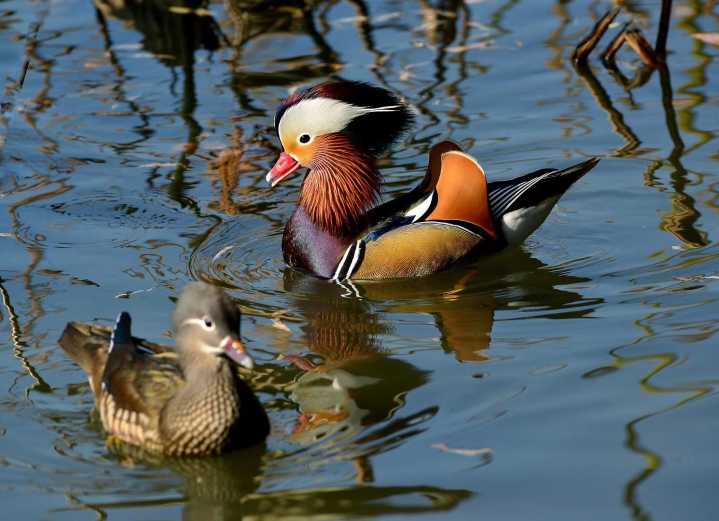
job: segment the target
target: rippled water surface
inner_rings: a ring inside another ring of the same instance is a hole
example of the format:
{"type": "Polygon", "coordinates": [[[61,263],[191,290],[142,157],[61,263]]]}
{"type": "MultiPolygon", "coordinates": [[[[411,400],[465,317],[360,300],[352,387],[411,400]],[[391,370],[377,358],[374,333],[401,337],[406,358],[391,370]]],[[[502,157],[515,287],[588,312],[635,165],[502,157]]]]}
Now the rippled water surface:
{"type": "MultiPolygon", "coordinates": [[[[567,519],[707,520],[717,518],[719,352],[716,337],[719,290],[719,78],[719,49],[691,37],[694,32],[719,32],[719,9],[714,1],[674,1],[667,69],[645,76],[636,55],[622,49],[614,74],[593,54],[586,72],[575,71],[568,59],[572,49],[611,2],[523,0],[417,1],[214,1],[194,11],[192,2],[108,0],[0,1],[0,66],[9,108],[0,125],[0,499],[7,519],[341,519],[353,517],[463,519],[567,519]],[[291,90],[335,76],[369,81],[401,93],[418,111],[418,124],[382,161],[386,198],[407,190],[421,177],[430,145],[450,137],[480,159],[492,180],[601,155],[603,162],[566,195],[541,229],[523,247],[420,281],[357,285],[358,294],[286,268],[281,257],[281,232],[298,196],[299,178],[270,190],[263,177],[280,150],[271,124],[278,101],[291,90]],[[122,308],[132,312],[137,333],[165,343],[174,298],[188,281],[206,277],[226,286],[245,311],[242,335],[260,363],[252,382],[271,415],[272,433],[265,448],[201,460],[163,461],[108,447],[92,411],[93,398],[82,371],[62,353],[56,342],[68,320],[110,322],[122,308]],[[14,90],[26,59],[31,63],[22,88],[14,90]]],[[[651,42],[657,32],[659,0],[628,4],[618,23],[632,19],[651,42]]]]}

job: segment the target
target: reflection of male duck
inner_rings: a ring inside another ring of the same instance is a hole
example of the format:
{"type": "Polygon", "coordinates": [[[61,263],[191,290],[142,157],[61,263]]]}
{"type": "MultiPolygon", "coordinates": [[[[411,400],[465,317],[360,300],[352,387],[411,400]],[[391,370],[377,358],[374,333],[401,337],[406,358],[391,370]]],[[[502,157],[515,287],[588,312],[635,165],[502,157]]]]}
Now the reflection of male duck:
{"type": "Polygon", "coordinates": [[[307,321],[303,329],[308,349],[324,358],[324,363],[316,368],[307,359],[288,357],[299,367],[310,370],[298,379],[292,394],[302,413],[293,435],[307,442],[351,426],[351,431],[388,419],[402,402],[401,395],[426,383],[426,375],[406,361],[382,355],[378,336],[389,332],[390,328],[382,323],[377,315],[371,312],[367,300],[383,302],[388,313],[426,312],[434,317],[442,348],[463,362],[479,362],[487,360],[495,310],[530,308],[555,318],[585,316],[601,301],[559,288],[588,280],[550,268],[524,250],[518,248],[474,265],[415,280],[410,284],[400,280],[379,282],[355,283],[352,288],[365,299],[342,298],[344,290],[292,270],[285,271],[285,289],[290,293],[311,298],[297,298],[295,304],[307,321]]]}
{"type": "Polygon", "coordinates": [[[558,288],[587,281],[590,279],[566,274],[559,270],[548,266],[521,248],[515,248],[465,267],[408,282],[399,280],[376,283],[353,283],[353,289],[365,299],[388,302],[387,311],[396,313],[419,312],[434,315],[442,348],[447,352],[452,352],[460,362],[481,362],[488,358],[487,350],[490,346],[495,312],[507,309],[517,310],[524,309],[540,310],[549,318],[581,317],[587,315],[600,303],[602,299],[588,298],[579,293],[558,288]]]}
{"type": "Polygon", "coordinates": [[[307,322],[302,328],[309,351],[322,356],[323,364],[317,365],[305,359],[293,355],[286,358],[307,371],[296,380],[290,397],[298,404],[300,415],[292,433],[292,440],[304,444],[337,435],[332,444],[351,439],[371,425],[391,419],[396,411],[404,405],[404,395],[427,382],[427,374],[406,361],[385,356],[379,344],[379,335],[391,331],[369,309],[364,301],[342,297],[343,289],[288,269],[285,273],[285,290],[296,295],[312,295],[309,299],[297,298],[294,303],[307,322]]]}

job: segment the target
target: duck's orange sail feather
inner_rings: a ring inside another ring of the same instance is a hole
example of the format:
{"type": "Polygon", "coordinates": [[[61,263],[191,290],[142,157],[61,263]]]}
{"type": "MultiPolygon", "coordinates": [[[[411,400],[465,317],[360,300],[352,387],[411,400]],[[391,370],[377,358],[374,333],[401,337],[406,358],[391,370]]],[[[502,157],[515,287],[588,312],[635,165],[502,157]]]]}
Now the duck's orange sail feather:
{"type": "Polygon", "coordinates": [[[437,203],[434,209],[427,217],[427,221],[457,221],[469,223],[479,228],[493,239],[497,239],[497,234],[490,210],[486,177],[482,168],[474,158],[460,151],[452,150],[441,155],[441,170],[436,185],[437,203]]]}

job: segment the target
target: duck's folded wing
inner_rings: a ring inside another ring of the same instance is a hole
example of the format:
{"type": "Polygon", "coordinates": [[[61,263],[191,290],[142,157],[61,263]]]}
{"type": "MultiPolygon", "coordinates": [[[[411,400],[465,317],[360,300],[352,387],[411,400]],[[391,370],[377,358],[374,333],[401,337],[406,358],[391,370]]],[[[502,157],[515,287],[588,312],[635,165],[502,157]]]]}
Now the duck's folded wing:
{"type": "Polygon", "coordinates": [[[510,244],[518,244],[522,242],[541,225],[564,192],[598,163],[599,158],[593,158],[561,170],[553,169],[539,170],[517,178],[489,183],[488,192],[490,210],[494,223],[501,229],[505,239],[510,244]]]}
{"type": "Polygon", "coordinates": [[[495,222],[500,222],[504,215],[518,209],[535,207],[552,198],[560,196],[574,183],[599,163],[599,158],[595,157],[563,169],[544,169],[535,171],[518,178],[502,181],[496,181],[488,184],[488,195],[491,213],[494,218],[495,222]]]}
{"type": "Polygon", "coordinates": [[[489,207],[486,178],[482,169],[472,157],[452,148],[441,155],[439,166],[436,160],[429,168],[423,184],[423,196],[405,212],[386,221],[347,248],[331,279],[340,281],[350,278],[355,280],[418,277],[441,270],[471,253],[496,250],[498,240],[489,207]]]}
{"type": "Polygon", "coordinates": [[[415,277],[427,275],[443,269],[471,253],[493,248],[491,241],[487,241],[486,237],[463,226],[451,222],[425,221],[402,226],[384,234],[375,240],[358,240],[347,251],[336,271],[333,280],[342,281],[350,278],[354,280],[368,280],[415,277]]]}
{"type": "Polygon", "coordinates": [[[98,396],[98,407],[106,430],[127,442],[138,444],[151,444],[147,437],[154,434],[161,410],[184,380],[176,355],[172,352],[157,353],[140,345],[135,343],[130,333],[129,315],[121,313],[112,334],[107,360],[102,379],[102,388],[98,396]]]}

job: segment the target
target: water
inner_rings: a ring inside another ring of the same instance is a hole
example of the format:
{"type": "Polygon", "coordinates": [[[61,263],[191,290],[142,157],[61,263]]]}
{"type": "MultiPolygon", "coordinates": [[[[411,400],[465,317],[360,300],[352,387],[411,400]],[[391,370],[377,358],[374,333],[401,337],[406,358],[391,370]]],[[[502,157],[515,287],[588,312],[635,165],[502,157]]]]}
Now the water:
{"type": "MultiPolygon", "coordinates": [[[[0,1],[0,70],[5,80],[17,79],[26,56],[32,65],[0,130],[6,141],[0,153],[0,350],[0,495],[6,516],[27,519],[341,519],[353,517],[452,519],[714,519],[719,503],[716,498],[719,360],[716,349],[719,249],[717,245],[719,49],[691,38],[694,31],[717,31],[717,8],[712,2],[674,1],[667,71],[628,91],[592,56],[590,74],[582,76],[568,62],[569,53],[609,3],[529,1],[415,2],[211,3],[206,12],[190,13],[155,0],[139,8],[112,1],[0,1]],[[602,155],[604,161],[565,196],[546,223],[524,247],[421,281],[359,285],[359,295],[285,268],[280,251],[281,232],[296,200],[299,178],[271,190],[262,179],[279,152],[272,124],[275,107],[288,90],[334,76],[375,82],[402,93],[418,110],[418,124],[382,163],[386,198],[408,189],[421,177],[430,144],[449,137],[478,157],[493,180],[602,155]],[[225,285],[244,308],[243,336],[261,364],[253,383],[270,413],[274,430],[265,448],[197,461],[164,461],[106,448],[83,374],[55,344],[68,320],[108,322],[123,308],[132,312],[137,333],[165,343],[173,298],[188,281],[203,277],[225,285]],[[298,356],[317,368],[303,371],[288,362],[298,356]]],[[[658,0],[635,6],[634,18],[651,42],[657,32],[658,0]]],[[[641,66],[633,53],[621,51],[618,66],[629,77],[641,66]]]]}

